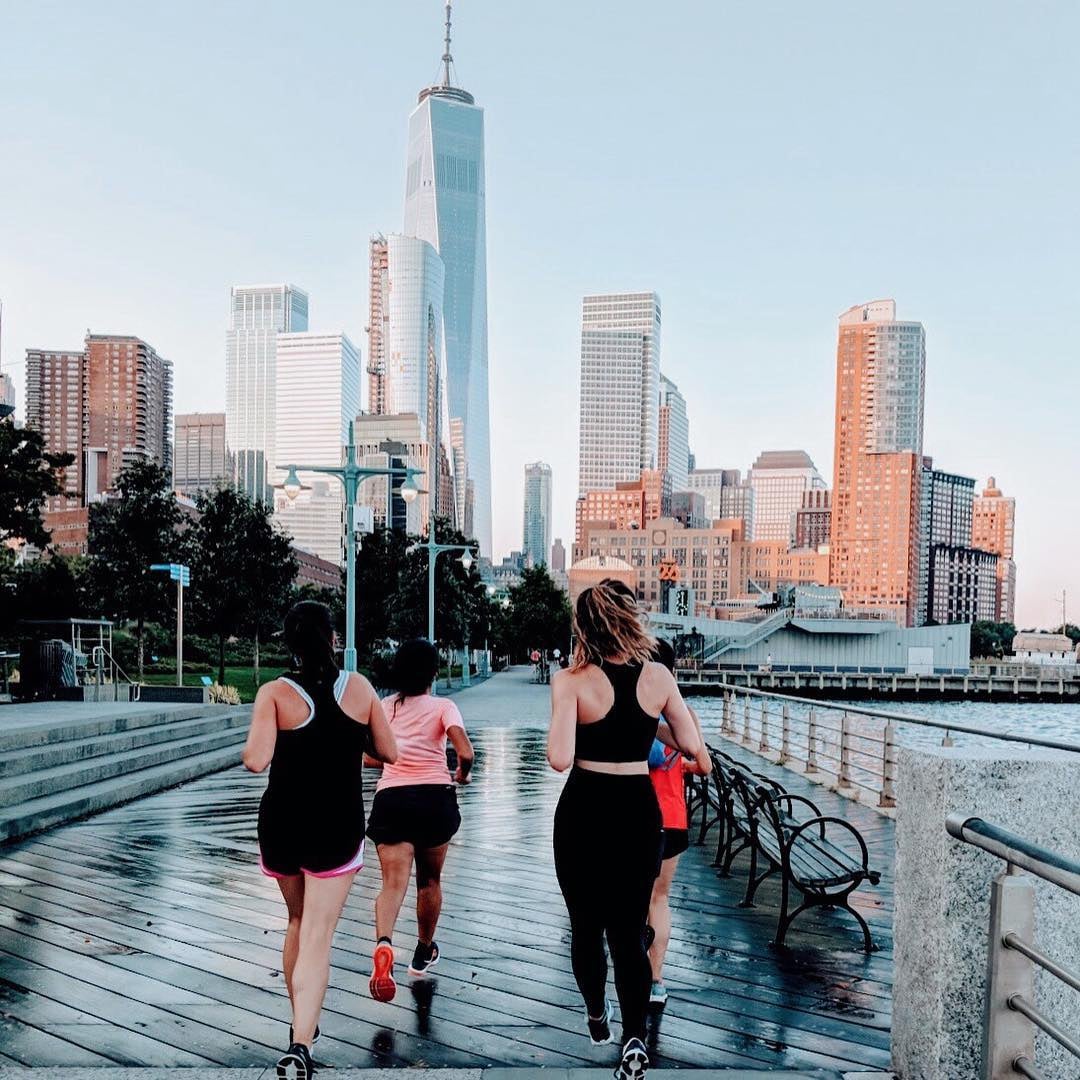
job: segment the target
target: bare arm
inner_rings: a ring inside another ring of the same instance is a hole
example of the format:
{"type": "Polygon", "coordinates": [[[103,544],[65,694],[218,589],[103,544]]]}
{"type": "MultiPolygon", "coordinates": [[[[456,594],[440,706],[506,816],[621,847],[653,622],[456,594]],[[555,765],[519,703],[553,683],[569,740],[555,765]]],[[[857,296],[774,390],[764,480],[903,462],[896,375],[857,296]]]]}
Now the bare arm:
{"type": "Polygon", "coordinates": [[[699,750],[695,756],[693,764],[687,767],[690,772],[699,775],[709,775],[712,771],[712,760],[702,732],[700,720],[695,710],[688,706],[688,710],[697,730],[700,743],[699,750]]]}
{"type": "Polygon", "coordinates": [[[577,714],[577,700],[572,681],[572,677],[567,671],[559,671],[551,680],[552,715],[547,746],[547,758],[552,768],[559,772],[564,772],[573,764],[575,753],[577,714]]]}
{"type": "Polygon", "coordinates": [[[242,757],[243,764],[249,771],[260,773],[268,767],[272,759],[276,743],[277,727],[277,716],[272,683],[267,683],[258,690],[253,708],[252,719],[242,757]]]}
{"type": "Polygon", "coordinates": [[[670,729],[679,749],[686,756],[696,760],[702,745],[702,741],[699,730],[689,708],[682,697],[673,674],[660,664],[654,663],[649,666],[658,682],[658,689],[665,697],[661,712],[670,729]]]}
{"type": "Polygon", "coordinates": [[[464,728],[459,725],[455,724],[447,729],[447,736],[457,755],[458,765],[453,778],[455,783],[462,784],[468,783],[475,756],[473,747],[464,728]]]}
{"type": "Polygon", "coordinates": [[[371,751],[369,756],[375,759],[377,763],[395,764],[398,756],[397,744],[381,701],[368,681],[362,676],[357,676],[357,680],[362,680],[368,695],[368,710],[367,719],[371,736],[371,751]]]}

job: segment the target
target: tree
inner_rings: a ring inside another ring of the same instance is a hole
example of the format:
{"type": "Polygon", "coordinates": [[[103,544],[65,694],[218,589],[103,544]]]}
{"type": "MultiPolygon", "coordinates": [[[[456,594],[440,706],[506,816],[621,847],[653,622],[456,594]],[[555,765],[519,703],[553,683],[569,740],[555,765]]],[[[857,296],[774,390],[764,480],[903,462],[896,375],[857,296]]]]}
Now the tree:
{"type": "Polygon", "coordinates": [[[501,644],[503,649],[512,660],[524,660],[533,648],[548,652],[558,648],[566,654],[570,647],[572,616],[567,596],[552,578],[545,566],[524,569],[521,582],[509,589],[509,601],[503,617],[499,621],[507,637],[501,644]]]}
{"type": "Polygon", "coordinates": [[[398,600],[397,594],[400,574],[407,559],[406,550],[415,540],[401,531],[380,528],[365,536],[357,552],[355,591],[356,601],[356,616],[355,623],[358,654],[369,660],[384,650],[387,640],[393,636],[391,626],[398,600]]]}
{"type": "Polygon", "coordinates": [[[0,421],[0,541],[11,538],[21,539],[43,549],[50,543],[50,537],[43,524],[42,509],[47,498],[61,492],[60,470],[75,462],[71,454],[52,454],[45,451],[43,435],[31,428],[16,428],[11,421],[0,421]]]}
{"type": "Polygon", "coordinates": [[[86,559],[55,556],[37,560],[19,567],[13,566],[8,549],[0,547],[0,639],[16,644],[18,639],[17,624],[25,619],[58,620],[87,615],[86,588],[86,559]]]}
{"type": "Polygon", "coordinates": [[[1017,632],[1014,624],[1008,622],[976,621],[971,626],[970,653],[972,658],[1002,658],[1011,652],[1013,639],[1017,632]]]}
{"type": "MultiPolygon", "coordinates": [[[[464,648],[477,641],[482,641],[488,629],[488,606],[485,588],[475,563],[466,571],[459,558],[451,553],[442,553],[435,562],[435,640],[440,647],[464,648]]],[[[389,635],[398,640],[428,636],[428,554],[422,547],[407,556],[400,566],[396,588],[391,600],[389,635]]],[[[467,546],[476,543],[441,519],[436,519],[436,539],[438,543],[467,546]]]]}
{"type": "Polygon", "coordinates": [[[291,587],[297,572],[297,562],[288,538],[272,521],[272,508],[226,486],[200,494],[196,501],[199,518],[185,537],[185,549],[192,568],[192,611],[196,625],[217,639],[219,682],[224,682],[226,640],[242,633],[254,634],[256,675],[258,667],[258,642],[272,627],[280,624],[284,608],[292,598],[291,587]]]}
{"type": "Polygon", "coordinates": [[[171,485],[171,477],[165,469],[151,461],[137,460],[125,468],[116,479],[116,497],[89,506],[89,536],[91,592],[101,610],[118,619],[135,621],[139,679],[143,677],[145,630],[147,621],[167,621],[174,602],[174,588],[167,575],[151,571],[151,565],[173,561],[179,546],[177,527],[181,519],[181,512],[171,485]]]}

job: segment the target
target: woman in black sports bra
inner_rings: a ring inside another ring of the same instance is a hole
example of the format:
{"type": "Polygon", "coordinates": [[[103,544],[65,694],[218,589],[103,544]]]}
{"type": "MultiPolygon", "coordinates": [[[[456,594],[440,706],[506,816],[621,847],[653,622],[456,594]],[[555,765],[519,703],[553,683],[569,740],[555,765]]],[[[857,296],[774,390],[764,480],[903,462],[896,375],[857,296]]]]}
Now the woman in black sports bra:
{"type": "Polygon", "coordinates": [[[335,661],[332,615],[326,605],[303,601],[289,610],[284,622],[284,637],[296,661],[296,671],[259,688],[242,762],[251,771],[260,772],[270,765],[269,781],[259,806],[258,831],[261,870],[276,879],[289,911],[283,953],[283,969],[292,1007],[289,1048],[277,1065],[277,1076],[291,1080],[307,1080],[315,1073],[310,1053],[328,980],[330,944],[353,879],[363,863],[365,819],[361,777],[364,751],[388,763],[397,759],[395,741],[378,698],[369,682],[360,675],[339,671],[335,661]]]}
{"type": "Polygon", "coordinates": [[[571,921],[571,966],[586,1005],[589,1034],[594,1045],[611,1042],[611,1006],[605,995],[607,968],[603,938],[610,949],[623,1026],[623,1051],[615,1076],[621,1080],[642,1076],[649,1063],[644,1043],[651,974],[644,938],[651,894],[661,857],[661,817],[646,763],[661,712],[684,753],[694,756],[701,740],[671,672],[652,659],[657,642],[645,632],[634,595],[623,583],[608,579],[580,594],[575,609],[576,645],[573,666],[552,679],[552,719],[548,742],[548,761],[560,773],[573,766],[559,801],[554,822],[555,868],[571,921]]]}

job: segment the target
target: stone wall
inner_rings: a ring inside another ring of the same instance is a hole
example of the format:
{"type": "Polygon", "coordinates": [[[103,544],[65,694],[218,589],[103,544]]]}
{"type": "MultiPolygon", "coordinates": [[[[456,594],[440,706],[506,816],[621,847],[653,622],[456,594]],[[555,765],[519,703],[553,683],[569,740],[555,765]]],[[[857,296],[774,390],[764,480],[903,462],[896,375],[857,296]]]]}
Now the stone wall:
{"type": "MultiPolygon", "coordinates": [[[[993,747],[951,747],[926,750],[902,749],[899,756],[896,845],[895,981],[892,1044],[894,1067],[902,1080],[978,1080],[981,1058],[991,880],[1005,869],[1005,862],[947,835],[944,820],[952,811],[982,818],[1068,857],[1080,860],[1080,755],[993,747]]],[[[1080,898],[1034,877],[1036,944],[1060,963],[1080,969],[1080,898]]],[[[1080,1032],[1080,995],[1040,970],[1036,977],[1036,1004],[1074,1036],[1080,1032]]],[[[1036,1063],[1051,1076],[1080,1076],[1080,1064],[1041,1033],[1036,1041],[1036,1063]]]]}

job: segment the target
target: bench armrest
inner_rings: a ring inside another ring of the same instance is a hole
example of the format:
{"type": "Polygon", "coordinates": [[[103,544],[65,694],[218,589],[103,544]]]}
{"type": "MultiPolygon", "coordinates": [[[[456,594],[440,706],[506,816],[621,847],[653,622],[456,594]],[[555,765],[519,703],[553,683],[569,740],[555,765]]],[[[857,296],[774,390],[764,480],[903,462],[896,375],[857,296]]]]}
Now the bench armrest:
{"type": "MultiPolygon", "coordinates": [[[[797,802],[808,806],[813,812],[815,818],[821,819],[821,828],[820,835],[823,840],[825,836],[824,822],[821,811],[810,799],[801,796],[786,793],[772,797],[772,801],[778,805],[782,803],[787,802],[789,806],[789,811],[793,811],[793,804],[797,802]]],[[[799,825],[804,824],[801,822],[795,822],[799,825]]]]}
{"type": "Polygon", "coordinates": [[[855,837],[861,853],[862,873],[864,877],[871,877],[868,862],[869,856],[865,841],[858,830],[846,820],[838,817],[824,815],[820,815],[799,824],[796,828],[792,830],[784,845],[784,852],[785,860],[789,859],[790,852],[796,840],[808,829],[815,826],[820,826],[822,839],[825,833],[825,825],[835,825],[847,830],[855,837]]]}

